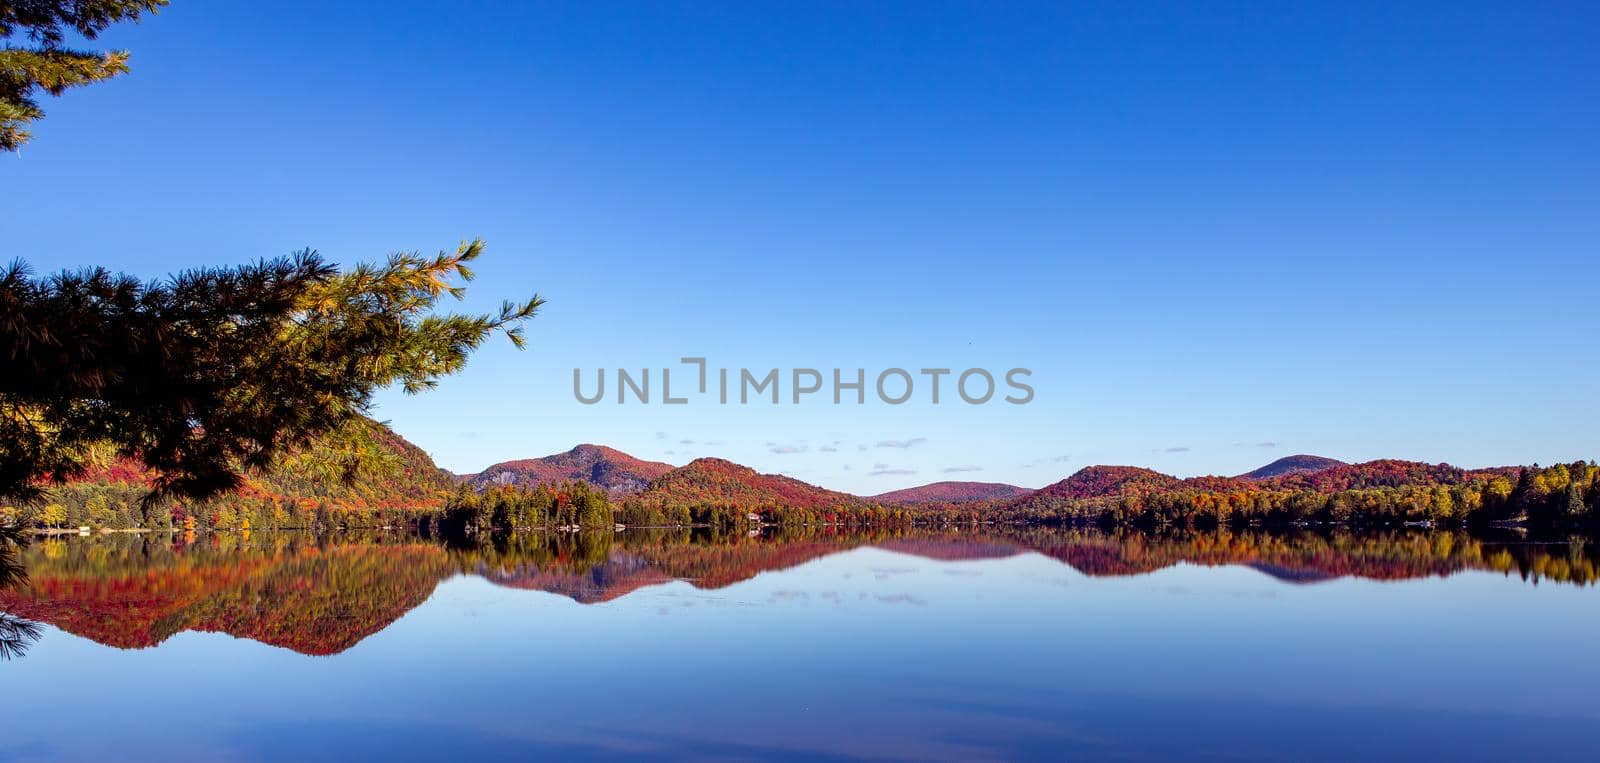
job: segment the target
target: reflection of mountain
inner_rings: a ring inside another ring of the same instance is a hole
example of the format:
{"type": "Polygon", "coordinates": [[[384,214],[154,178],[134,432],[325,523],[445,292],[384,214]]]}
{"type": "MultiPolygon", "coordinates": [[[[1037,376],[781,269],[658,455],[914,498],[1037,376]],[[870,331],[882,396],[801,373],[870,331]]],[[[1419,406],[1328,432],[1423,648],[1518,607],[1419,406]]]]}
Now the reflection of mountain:
{"type": "Polygon", "coordinates": [[[219,546],[205,549],[174,547],[159,540],[114,543],[109,540],[84,544],[83,558],[71,558],[63,570],[49,559],[69,543],[57,540],[37,544],[43,559],[29,559],[30,585],[0,593],[0,609],[47,623],[106,645],[128,648],[151,647],[182,631],[222,632],[309,654],[330,654],[345,650],[424,601],[448,571],[442,549],[426,544],[385,545],[355,544],[323,548],[290,544],[272,549],[219,546]]]}
{"type": "Polygon", "coordinates": [[[1178,564],[1247,566],[1288,583],[1307,583],[1348,576],[1388,580],[1447,575],[1464,570],[1492,570],[1536,580],[1589,584],[1596,581],[1600,557],[1593,543],[1537,544],[1498,542],[1456,533],[1403,531],[1358,535],[1345,533],[1197,532],[1146,533],[999,527],[978,533],[895,530],[872,533],[816,532],[712,539],[678,531],[513,536],[467,547],[382,536],[325,541],[279,533],[251,539],[217,534],[198,544],[174,543],[169,536],[118,536],[36,542],[22,552],[31,584],[0,592],[0,611],[43,622],[106,645],[124,648],[149,647],[183,631],[219,632],[313,655],[334,654],[350,648],[425,601],[440,581],[453,574],[477,575],[499,586],[550,592],[587,605],[612,601],[649,587],[681,579],[701,589],[719,588],[865,545],[939,561],[994,560],[1034,551],[1091,576],[1140,575],[1178,564]]]}
{"type": "Polygon", "coordinates": [[[436,546],[410,544],[406,545],[371,545],[315,549],[277,562],[263,574],[250,577],[194,604],[173,623],[157,623],[167,631],[189,630],[222,632],[307,654],[332,654],[344,651],[381,630],[430,597],[438,582],[448,573],[445,557],[436,546]]]}
{"type": "Polygon", "coordinates": [[[979,536],[965,537],[906,538],[877,542],[872,545],[883,549],[940,561],[954,561],[995,559],[1013,556],[1028,550],[1016,544],[979,536]]]}
{"type": "Polygon", "coordinates": [[[1337,577],[1318,570],[1291,568],[1282,566],[1268,562],[1250,562],[1245,565],[1265,574],[1283,581],[1293,583],[1314,583],[1332,579],[1337,577]]]}
{"type": "Polygon", "coordinates": [[[644,587],[670,582],[673,578],[657,569],[648,559],[626,551],[619,551],[612,554],[604,561],[585,570],[574,570],[555,565],[542,568],[533,564],[508,567],[480,567],[477,573],[497,585],[514,588],[543,591],[567,597],[584,604],[600,603],[616,599],[644,587]]]}
{"type": "MultiPolygon", "coordinates": [[[[1286,582],[1307,582],[1347,576],[1381,580],[1399,580],[1447,575],[1467,569],[1518,570],[1526,577],[1534,568],[1516,564],[1515,556],[1500,557],[1491,545],[1458,533],[1395,532],[1360,535],[1346,533],[1196,532],[1159,533],[1078,531],[1044,532],[1027,532],[1025,545],[1091,576],[1121,576],[1146,574],[1181,563],[1203,566],[1246,565],[1286,582]]],[[[1586,555],[1580,563],[1566,565],[1560,579],[1578,583],[1594,582],[1597,559],[1586,555]]],[[[1538,557],[1547,549],[1519,546],[1513,547],[1538,557]]]]}
{"type": "MultiPolygon", "coordinates": [[[[559,537],[553,548],[505,548],[494,546],[452,551],[457,568],[504,586],[558,593],[585,604],[614,600],[643,587],[681,579],[702,590],[722,588],[754,577],[762,572],[785,569],[862,544],[864,538],[842,539],[837,536],[814,537],[803,540],[782,540],[735,536],[715,542],[691,542],[686,532],[652,533],[641,531],[619,535],[609,547],[596,549],[591,541],[597,536],[579,536],[572,540],[573,550],[562,550],[559,537]]],[[[534,536],[532,540],[544,540],[547,536],[534,536]]],[[[602,534],[601,539],[612,540],[612,536],[602,534]]]]}
{"type": "Polygon", "coordinates": [[[174,624],[185,609],[231,586],[237,585],[259,569],[259,560],[242,559],[232,566],[179,564],[156,566],[142,572],[134,570],[87,574],[59,573],[49,566],[30,562],[30,584],[19,589],[0,592],[0,609],[52,625],[109,646],[136,648],[154,646],[182,628],[158,627],[157,623],[174,624]]]}

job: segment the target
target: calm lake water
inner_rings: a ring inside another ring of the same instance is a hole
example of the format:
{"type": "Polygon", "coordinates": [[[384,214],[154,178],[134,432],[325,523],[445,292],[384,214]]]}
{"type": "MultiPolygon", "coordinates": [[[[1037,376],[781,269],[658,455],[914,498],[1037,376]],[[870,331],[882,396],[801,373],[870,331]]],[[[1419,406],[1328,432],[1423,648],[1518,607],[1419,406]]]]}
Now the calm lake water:
{"type": "Polygon", "coordinates": [[[794,534],[712,540],[684,532],[517,538],[475,547],[397,536],[117,536],[36,541],[20,554],[30,581],[0,593],[0,611],[41,624],[38,637],[0,667],[6,690],[0,760],[116,760],[881,759],[890,760],[1593,760],[1600,756],[1600,605],[1594,545],[1570,539],[1550,544],[1407,531],[1373,536],[1195,533],[1160,535],[1032,530],[975,533],[794,534]]]}

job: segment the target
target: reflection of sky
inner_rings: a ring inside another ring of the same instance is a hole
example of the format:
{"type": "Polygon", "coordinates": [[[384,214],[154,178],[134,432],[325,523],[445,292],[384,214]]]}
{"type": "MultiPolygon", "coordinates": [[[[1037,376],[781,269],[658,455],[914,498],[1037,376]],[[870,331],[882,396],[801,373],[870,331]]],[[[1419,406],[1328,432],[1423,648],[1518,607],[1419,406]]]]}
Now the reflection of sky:
{"type": "Polygon", "coordinates": [[[18,689],[0,758],[51,760],[94,756],[383,759],[661,754],[773,758],[787,754],[946,759],[1122,754],[1134,758],[1371,756],[1441,755],[1574,756],[1598,728],[1589,692],[1600,672],[1590,657],[1599,614],[1591,588],[1539,586],[1482,572],[1398,583],[1346,580],[1292,586],[1247,568],[1176,567],[1137,577],[1089,578],[1038,554],[983,561],[943,562],[860,548],[711,592],[679,582],[642,590],[604,605],[581,605],[560,596],[496,587],[476,576],[447,580],[425,605],[341,655],[315,658],[218,634],[181,633],[155,649],[120,652],[53,630],[24,657],[0,668],[18,689]]]}

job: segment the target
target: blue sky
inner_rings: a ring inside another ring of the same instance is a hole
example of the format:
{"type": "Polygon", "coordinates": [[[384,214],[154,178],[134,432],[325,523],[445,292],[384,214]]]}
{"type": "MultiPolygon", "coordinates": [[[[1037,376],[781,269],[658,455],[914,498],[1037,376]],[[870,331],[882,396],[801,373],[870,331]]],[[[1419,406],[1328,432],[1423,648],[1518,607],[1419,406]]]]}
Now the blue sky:
{"type": "Polygon", "coordinates": [[[1133,463],[1179,474],[1236,473],[1289,453],[1312,452],[1350,460],[1398,457],[1476,466],[1600,456],[1594,262],[1600,235],[1600,10],[1583,3],[1146,4],[759,4],[338,3],[295,9],[179,0],[157,17],[102,38],[133,51],[131,76],[49,100],[32,145],[0,162],[9,193],[1,221],[9,251],[44,271],[98,263],[152,277],[197,264],[238,263],[310,246],[343,263],[482,236],[490,243],[467,309],[538,291],[550,300],[523,353],[497,342],[434,393],[382,395],[378,415],[457,472],[595,441],[674,464],[710,454],[864,494],[951,477],[1044,485],[1090,463],[1133,463]],[[663,367],[688,354],[731,368],[1030,367],[1032,404],[782,405],[578,405],[570,391],[572,369],[663,367]]]}

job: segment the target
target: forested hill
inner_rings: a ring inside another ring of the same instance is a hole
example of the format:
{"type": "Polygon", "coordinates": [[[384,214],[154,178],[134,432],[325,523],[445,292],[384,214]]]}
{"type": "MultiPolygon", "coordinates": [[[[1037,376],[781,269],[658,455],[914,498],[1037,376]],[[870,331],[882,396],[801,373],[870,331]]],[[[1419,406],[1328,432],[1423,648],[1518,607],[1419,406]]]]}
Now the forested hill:
{"type": "Polygon", "coordinates": [[[540,458],[509,461],[493,465],[479,473],[463,477],[464,482],[478,488],[494,485],[515,485],[527,487],[543,484],[555,484],[576,480],[582,480],[605,490],[614,497],[632,494],[644,489],[651,482],[674,468],[670,464],[643,460],[609,447],[582,443],[566,452],[540,458]]]}
{"type": "Polygon", "coordinates": [[[1209,476],[1180,478],[1140,467],[1124,466],[1092,466],[1011,502],[1014,507],[1039,507],[1077,503],[1097,504],[1112,500],[1140,500],[1157,496],[1191,493],[1257,494],[1271,492],[1300,492],[1322,494],[1388,488],[1420,488],[1456,486],[1499,477],[1515,480],[1521,467],[1508,467],[1471,470],[1447,465],[1388,459],[1352,464],[1311,456],[1291,456],[1238,477],[1209,476]]]}
{"type": "Polygon", "coordinates": [[[1263,479],[1215,477],[1178,478],[1135,467],[1090,467],[1045,488],[995,508],[989,518],[1049,522],[1091,521],[1108,525],[1135,524],[1145,525],[1294,524],[1306,523],[1365,524],[1431,523],[1448,526],[1514,523],[1532,526],[1577,527],[1600,525],[1600,469],[1592,460],[1541,466],[1465,469],[1445,464],[1384,459],[1354,464],[1340,464],[1308,471],[1291,469],[1263,479]]]}
{"type": "Polygon", "coordinates": [[[1330,458],[1306,454],[1298,454],[1284,457],[1239,476],[1240,479],[1261,480],[1295,474],[1307,474],[1347,465],[1345,462],[1330,458]]]}
{"type": "Polygon", "coordinates": [[[151,490],[153,474],[131,460],[109,456],[91,467],[85,475],[67,484],[51,488],[40,504],[20,508],[3,507],[25,523],[46,527],[166,528],[192,526],[227,528],[333,525],[347,524],[365,526],[399,523],[405,516],[436,511],[442,507],[455,479],[436,465],[426,452],[377,421],[363,420],[360,438],[363,467],[347,477],[339,460],[315,448],[294,456],[266,474],[248,476],[242,490],[200,503],[166,500],[144,501],[151,490]]]}
{"type": "Polygon", "coordinates": [[[823,488],[782,475],[761,474],[748,467],[719,458],[700,458],[683,467],[665,473],[635,497],[639,503],[648,505],[671,504],[699,505],[714,504],[756,509],[771,507],[812,509],[861,504],[863,499],[852,495],[823,488]]]}
{"type": "Polygon", "coordinates": [[[903,504],[910,505],[1001,500],[1015,498],[1033,492],[1027,488],[1001,483],[960,481],[942,481],[914,487],[891,491],[872,496],[867,500],[883,504],[903,504]]]}

